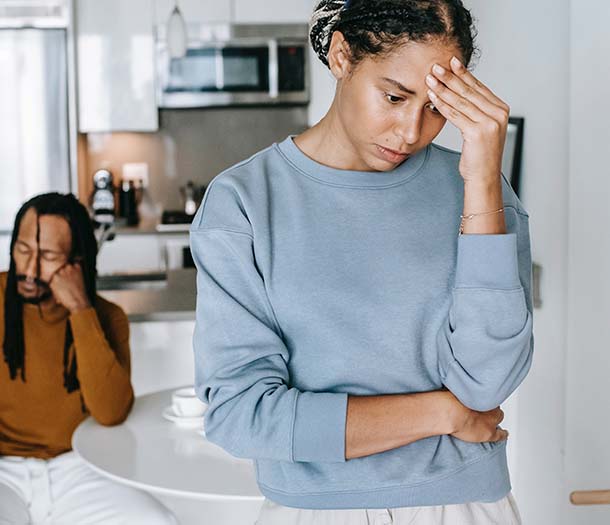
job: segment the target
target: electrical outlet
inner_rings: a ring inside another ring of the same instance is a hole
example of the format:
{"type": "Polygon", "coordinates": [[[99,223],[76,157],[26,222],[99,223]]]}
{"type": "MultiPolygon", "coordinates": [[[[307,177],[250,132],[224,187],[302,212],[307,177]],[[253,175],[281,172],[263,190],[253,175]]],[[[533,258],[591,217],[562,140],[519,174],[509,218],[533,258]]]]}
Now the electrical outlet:
{"type": "Polygon", "coordinates": [[[148,163],[144,162],[137,163],[126,163],[122,165],[122,180],[127,181],[141,181],[144,188],[148,187],[149,183],[149,170],[148,163]]]}
{"type": "Polygon", "coordinates": [[[541,308],[542,306],[541,286],[542,270],[542,266],[534,261],[532,264],[532,281],[533,297],[533,306],[536,308],[541,308]]]}

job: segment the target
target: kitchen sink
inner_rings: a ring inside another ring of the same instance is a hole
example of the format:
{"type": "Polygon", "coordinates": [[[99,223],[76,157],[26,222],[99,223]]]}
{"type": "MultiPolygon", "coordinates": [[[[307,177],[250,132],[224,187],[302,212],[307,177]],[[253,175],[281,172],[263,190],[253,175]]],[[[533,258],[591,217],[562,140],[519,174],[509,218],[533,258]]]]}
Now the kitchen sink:
{"type": "Polygon", "coordinates": [[[165,271],[159,272],[127,273],[119,273],[98,275],[97,280],[97,290],[132,290],[163,289],[167,284],[167,274],[165,271]]]}

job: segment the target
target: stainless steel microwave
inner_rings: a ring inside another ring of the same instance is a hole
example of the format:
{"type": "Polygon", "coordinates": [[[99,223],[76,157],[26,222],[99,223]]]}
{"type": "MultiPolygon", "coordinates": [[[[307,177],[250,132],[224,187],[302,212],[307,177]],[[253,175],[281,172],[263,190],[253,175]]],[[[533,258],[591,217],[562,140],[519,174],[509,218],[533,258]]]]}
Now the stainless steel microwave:
{"type": "Polygon", "coordinates": [[[186,56],[180,58],[170,58],[163,26],[157,28],[156,54],[157,66],[157,95],[159,108],[194,108],[214,106],[253,105],[304,105],[310,101],[310,77],[308,61],[308,28],[306,24],[259,25],[233,24],[199,24],[188,26],[188,40],[186,56]]]}

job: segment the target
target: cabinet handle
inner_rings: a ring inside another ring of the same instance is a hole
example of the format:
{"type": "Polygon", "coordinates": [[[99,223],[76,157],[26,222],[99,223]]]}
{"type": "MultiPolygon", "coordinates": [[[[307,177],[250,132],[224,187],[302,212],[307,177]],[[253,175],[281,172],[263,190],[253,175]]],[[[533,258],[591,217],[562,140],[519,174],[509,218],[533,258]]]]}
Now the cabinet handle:
{"type": "Polygon", "coordinates": [[[591,505],[610,504],[610,490],[591,490],[589,491],[573,491],[570,495],[570,500],[573,505],[591,505]]]}

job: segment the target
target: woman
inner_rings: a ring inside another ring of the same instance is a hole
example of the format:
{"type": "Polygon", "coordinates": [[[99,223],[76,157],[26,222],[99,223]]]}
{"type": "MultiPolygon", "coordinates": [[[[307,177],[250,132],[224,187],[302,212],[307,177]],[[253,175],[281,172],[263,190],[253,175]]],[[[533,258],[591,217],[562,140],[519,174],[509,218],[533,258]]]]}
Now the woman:
{"type": "Polygon", "coordinates": [[[530,249],[528,215],[500,172],[509,108],[466,69],[474,51],[472,17],[459,0],[354,0],[350,3],[323,0],[314,11],[310,34],[313,48],[337,80],[336,94],[326,116],[309,130],[267,148],[218,175],[210,184],[191,229],[191,246],[198,270],[198,301],[195,333],[196,385],[199,397],[210,404],[205,419],[207,438],[237,457],[254,459],[259,490],[266,496],[257,524],[514,524],[522,522],[512,493],[506,459],[507,432],[498,426],[504,415],[499,407],[519,385],[530,368],[533,347],[530,249]],[[431,144],[447,120],[460,129],[464,140],[462,154],[431,144]]]}

